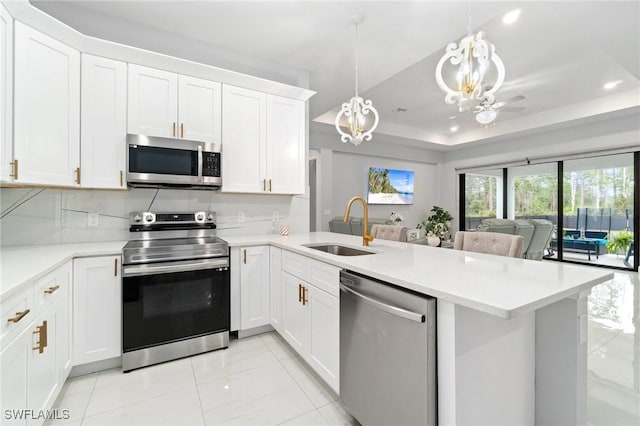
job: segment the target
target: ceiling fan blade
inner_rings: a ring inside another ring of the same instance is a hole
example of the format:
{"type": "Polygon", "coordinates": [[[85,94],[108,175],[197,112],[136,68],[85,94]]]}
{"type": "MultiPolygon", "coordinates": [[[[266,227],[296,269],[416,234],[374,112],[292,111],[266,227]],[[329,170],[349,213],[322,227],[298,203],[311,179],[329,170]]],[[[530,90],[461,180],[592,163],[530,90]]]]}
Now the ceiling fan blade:
{"type": "Polygon", "coordinates": [[[524,95],[518,95],[499,102],[495,102],[492,106],[496,108],[500,108],[507,104],[517,102],[526,99],[524,95]]]}
{"type": "Polygon", "coordinates": [[[465,100],[460,102],[458,106],[460,112],[471,111],[475,108],[480,104],[481,100],[475,99],[468,99],[470,100],[465,100]]]}
{"type": "Polygon", "coordinates": [[[520,112],[525,110],[527,108],[523,107],[502,107],[504,108],[500,108],[499,111],[504,112],[520,112]]]}

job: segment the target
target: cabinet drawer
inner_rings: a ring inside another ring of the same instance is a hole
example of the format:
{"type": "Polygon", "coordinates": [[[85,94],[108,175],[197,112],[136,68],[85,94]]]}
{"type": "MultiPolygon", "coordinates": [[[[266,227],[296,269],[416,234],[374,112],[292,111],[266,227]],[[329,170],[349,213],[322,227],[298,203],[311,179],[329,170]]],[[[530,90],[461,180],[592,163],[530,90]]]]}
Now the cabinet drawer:
{"type": "Polygon", "coordinates": [[[0,304],[0,312],[2,312],[2,318],[0,318],[0,341],[3,347],[25,327],[32,322],[37,313],[33,301],[33,285],[28,285],[23,291],[8,299],[0,304]],[[8,321],[11,319],[15,321],[8,321]]]}
{"type": "Polygon", "coordinates": [[[56,270],[36,282],[33,288],[34,296],[34,305],[40,312],[44,309],[51,303],[56,300],[68,284],[62,277],[60,270],[56,270]]]}
{"type": "Polygon", "coordinates": [[[284,251],[282,253],[282,270],[291,274],[303,280],[307,280],[309,273],[309,258],[290,252],[284,251]]]}
{"type": "Polygon", "coordinates": [[[334,296],[339,297],[339,278],[340,268],[319,261],[309,260],[308,278],[307,281],[322,290],[334,296]]]}

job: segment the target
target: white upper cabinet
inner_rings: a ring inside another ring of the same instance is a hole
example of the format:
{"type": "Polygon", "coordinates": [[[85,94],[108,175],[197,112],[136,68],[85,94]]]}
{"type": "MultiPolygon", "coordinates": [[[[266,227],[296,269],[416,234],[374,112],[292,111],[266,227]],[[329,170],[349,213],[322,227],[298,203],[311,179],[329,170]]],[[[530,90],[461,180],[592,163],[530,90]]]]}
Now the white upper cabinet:
{"type": "Polygon", "coordinates": [[[221,109],[221,87],[220,83],[187,76],[179,75],[178,106],[178,117],[180,138],[211,143],[221,143],[221,122],[222,118],[221,109]]]}
{"type": "Polygon", "coordinates": [[[177,137],[177,117],[178,75],[170,72],[129,64],[128,123],[128,133],[173,138],[177,137]]]}
{"type": "Polygon", "coordinates": [[[3,6],[0,3],[0,180],[5,181],[11,181],[13,173],[11,162],[13,161],[12,129],[13,121],[13,23],[13,19],[3,6]]]}
{"type": "Polygon", "coordinates": [[[301,101],[267,94],[267,176],[269,180],[269,192],[280,194],[303,194],[305,190],[305,103],[301,101]]]}
{"type": "Polygon", "coordinates": [[[221,83],[205,80],[141,66],[129,64],[128,129],[128,133],[199,141],[211,143],[221,143],[221,83]]]}
{"type": "Polygon", "coordinates": [[[14,78],[15,89],[14,96],[14,161],[18,162],[18,177],[13,180],[20,183],[69,186],[79,186],[80,142],[80,56],[79,52],[52,38],[16,21],[15,25],[14,78]]]}
{"type": "Polygon", "coordinates": [[[223,85],[223,183],[222,190],[226,192],[268,193],[279,194],[304,194],[305,170],[305,102],[227,85],[223,85]]]}
{"type": "Polygon", "coordinates": [[[81,187],[96,188],[127,189],[124,179],[126,167],[127,73],[127,63],[84,54],[82,54],[82,66],[81,151],[81,187]]]}
{"type": "Polygon", "coordinates": [[[259,92],[227,85],[223,85],[223,110],[222,125],[223,133],[222,156],[222,190],[228,192],[248,192],[252,193],[265,192],[267,188],[266,171],[266,94],[259,92]]]}

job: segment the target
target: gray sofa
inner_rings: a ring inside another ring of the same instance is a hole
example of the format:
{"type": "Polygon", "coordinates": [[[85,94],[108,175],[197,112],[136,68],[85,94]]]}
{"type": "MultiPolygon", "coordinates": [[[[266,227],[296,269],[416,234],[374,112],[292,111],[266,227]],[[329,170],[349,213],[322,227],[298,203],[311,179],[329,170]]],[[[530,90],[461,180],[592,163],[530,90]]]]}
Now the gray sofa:
{"type": "MultiPolygon", "coordinates": [[[[329,220],[329,226],[330,232],[333,232],[345,234],[363,236],[363,217],[351,217],[349,222],[344,222],[342,215],[329,220]]],[[[386,224],[387,219],[375,218],[369,218],[368,225],[368,232],[371,236],[371,229],[374,224],[386,224]]]]}
{"type": "Polygon", "coordinates": [[[553,231],[553,223],[544,219],[518,219],[514,220],[506,219],[484,219],[475,231],[504,233],[523,236],[523,257],[527,259],[538,260],[542,259],[546,248],[549,247],[553,231]]]}

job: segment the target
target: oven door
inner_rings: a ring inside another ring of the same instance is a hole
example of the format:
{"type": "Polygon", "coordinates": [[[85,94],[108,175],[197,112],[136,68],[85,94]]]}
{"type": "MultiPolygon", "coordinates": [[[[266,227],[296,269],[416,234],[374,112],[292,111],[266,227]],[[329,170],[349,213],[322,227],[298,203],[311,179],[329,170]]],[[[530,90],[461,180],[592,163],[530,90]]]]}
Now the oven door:
{"type": "Polygon", "coordinates": [[[139,265],[127,265],[123,267],[123,353],[181,340],[229,330],[230,322],[230,281],[228,257],[222,258],[206,259],[139,265]]]}

